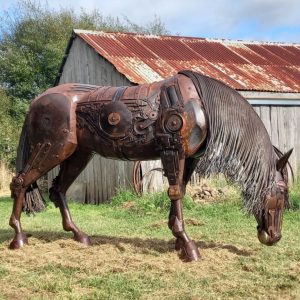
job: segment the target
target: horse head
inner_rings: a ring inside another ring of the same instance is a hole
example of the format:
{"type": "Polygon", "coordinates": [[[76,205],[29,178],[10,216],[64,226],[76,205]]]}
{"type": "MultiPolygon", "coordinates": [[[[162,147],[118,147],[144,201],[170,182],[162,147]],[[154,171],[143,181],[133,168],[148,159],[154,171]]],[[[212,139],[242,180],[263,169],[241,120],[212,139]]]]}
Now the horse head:
{"type": "Polygon", "coordinates": [[[256,217],[258,224],[257,228],[258,234],[258,238],[260,242],[266,245],[272,245],[278,242],[281,238],[281,233],[283,213],[286,201],[288,198],[288,182],[283,173],[284,169],[293,150],[292,148],[285,154],[277,160],[276,165],[275,183],[268,194],[266,195],[263,207],[256,217]]]}

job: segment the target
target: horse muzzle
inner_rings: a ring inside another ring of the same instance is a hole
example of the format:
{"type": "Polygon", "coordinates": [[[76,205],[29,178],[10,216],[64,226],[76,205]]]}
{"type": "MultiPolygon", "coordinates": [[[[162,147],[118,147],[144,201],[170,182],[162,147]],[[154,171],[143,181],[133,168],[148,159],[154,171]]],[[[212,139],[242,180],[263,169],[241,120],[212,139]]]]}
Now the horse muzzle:
{"type": "Polygon", "coordinates": [[[272,236],[268,234],[265,230],[258,230],[257,235],[260,242],[265,245],[270,246],[271,246],[277,243],[281,238],[281,233],[277,233],[272,236]]]}
{"type": "Polygon", "coordinates": [[[282,199],[271,198],[268,202],[265,208],[262,221],[259,225],[257,229],[258,230],[257,235],[259,240],[262,244],[270,246],[276,244],[281,238],[281,233],[282,221],[284,206],[284,200],[282,199]]]}

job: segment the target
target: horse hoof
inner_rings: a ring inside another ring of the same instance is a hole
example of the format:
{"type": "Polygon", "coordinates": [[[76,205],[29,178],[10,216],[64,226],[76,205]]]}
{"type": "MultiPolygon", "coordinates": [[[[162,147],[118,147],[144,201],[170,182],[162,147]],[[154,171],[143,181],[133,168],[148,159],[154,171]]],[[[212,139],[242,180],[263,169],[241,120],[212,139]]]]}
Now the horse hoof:
{"type": "Polygon", "coordinates": [[[26,235],[27,234],[21,233],[17,233],[14,238],[10,244],[9,247],[9,249],[13,249],[14,250],[19,249],[25,246],[26,245],[28,245],[28,239],[26,235]]]}
{"type": "Polygon", "coordinates": [[[91,246],[92,244],[89,236],[84,233],[80,233],[75,235],[74,236],[74,240],[83,244],[86,246],[91,246]]]}
{"type": "MultiPolygon", "coordinates": [[[[180,249],[175,249],[181,251],[180,254],[180,258],[184,261],[186,262],[197,261],[201,258],[198,248],[193,240],[185,243],[183,241],[179,241],[178,243],[178,245],[176,240],[176,243],[178,247],[180,246],[180,249]]],[[[176,245],[175,246],[176,248],[176,245]]]]}

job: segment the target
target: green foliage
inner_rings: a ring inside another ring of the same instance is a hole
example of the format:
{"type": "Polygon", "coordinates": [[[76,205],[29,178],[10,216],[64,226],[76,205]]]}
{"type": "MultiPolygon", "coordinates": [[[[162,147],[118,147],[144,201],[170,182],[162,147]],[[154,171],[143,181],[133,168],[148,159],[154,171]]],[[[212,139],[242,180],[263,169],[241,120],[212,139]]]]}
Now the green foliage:
{"type": "Polygon", "coordinates": [[[116,194],[116,195],[112,197],[111,201],[111,205],[114,206],[119,206],[126,202],[132,201],[136,201],[138,199],[138,195],[132,190],[128,189],[119,189],[116,194]]]}
{"type": "MultiPolygon", "coordinates": [[[[117,193],[111,200],[111,204],[114,206],[128,207],[135,211],[148,214],[159,211],[162,212],[167,212],[170,207],[170,199],[165,191],[154,193],[146,193],[141,197],[131,190],[125,189],[120,189],[117,193]]],[[[196,206],[194,202],[190,196],[186,195],[183,201],[183,209],[191,209],[196,206]]]]}
{"type": "Polygon", "coordinates": [[[297,210],[299,210],[300,208],[300,176],[297,177],[295,181],[290,190],[289,197],[290,195],[291,208],[297,210]]]}
{"type": "Polygon", "coordinates": [[[57,10],[50,9],[48,5],[34,0],[21,0],[17,3],[17,7],[6,12],[6,17],[0,20],[0,49],[1,53],[0,60],[0,82],[6,87],[9,94],[15,98],[30,100],[53,84],[57,74],[67,43],[74,28],[97,30],[127,32],[136,32],[162,34],[167,32],[162,22],[156,17],[147,26],[141,26],[134,23],[127,19],[123,21],[115,17],[106,17],[102,15],[100,11],[96,9],[90,12],[83,9],[77,15],[72,8],[61,8],[57,10]]]}
{"type": "Polygon", "coordinates": [[[23,113],[27,106],[25,102],[19,101],[12,102],[10,98],[6,94],[4,90],[0,90],[0,122],[1,126],[0,135],[0,161],[1,161],[7,164],[11,167],[13,167],[14,162],[16,155],[16,150],[18,142],[19,132],[23,122],[23,113]],[[21,124],[21,126],[17,124],[21,124]]]}

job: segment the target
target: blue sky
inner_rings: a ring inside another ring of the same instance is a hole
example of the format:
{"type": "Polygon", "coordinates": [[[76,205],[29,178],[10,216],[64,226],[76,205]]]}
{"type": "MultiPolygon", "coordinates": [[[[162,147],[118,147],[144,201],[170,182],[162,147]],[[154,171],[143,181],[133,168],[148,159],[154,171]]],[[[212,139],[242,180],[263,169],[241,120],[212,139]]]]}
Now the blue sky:
{"type": "MultiPolygon", "coordinates": [[[[125,16],[135,23],[143,25],[153,20],[155,15],[159,17],[164,23],[171,34],[179,34],[185,36],[190,36],[208,38],[250,40],[300,43],[300,0],[208,0],[107,0],[49,0],[48,4],[51,8],[64,7],[71,7],[79,11],[81,6],[87,10],[91,10],[96,8],[106,16],[110,15],[122,17],[125,16]]],[[[6,10],[14,6],[17,0],[0,0],[0,15],[6,10]]],[[[41,4],[46,1],[40,0],[41,4]]]]}

